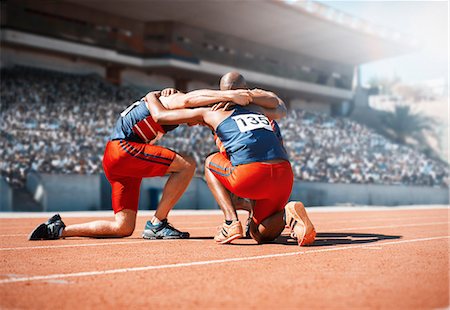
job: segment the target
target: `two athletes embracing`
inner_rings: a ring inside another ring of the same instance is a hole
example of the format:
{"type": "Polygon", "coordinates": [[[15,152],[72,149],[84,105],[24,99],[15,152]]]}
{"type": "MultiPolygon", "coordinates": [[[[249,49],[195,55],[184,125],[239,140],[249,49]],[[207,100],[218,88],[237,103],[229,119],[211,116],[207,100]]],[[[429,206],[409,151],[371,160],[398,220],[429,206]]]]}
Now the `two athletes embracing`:
{"type": "Polygon", "coordinates": [[[143,178],[169,175],[154,217],[146,223],[142,237],[149,239],[163,239],[188,238],[190,233],[178,231],[167,220],[168,214],[187,188],[195,171],[195,163],[192,158],[169,149],[153,145],[155,141],[180,124],[208,126],[213,132],[219,152],[208,156],[205,162],[205,177],[209,187],[224,214],[225,220],[214,238],[217,243],[224,244],[245,236],[237,215],[236,209],[247,209],[250,213],[246,231],[248,235],[259,243],[269,242],[278,237],[287,225],[291,228],[291,235],[298,240],[299,245],[308,245],[314,242],[315,230],[301,202],[288,202],[293,186],[293,174],[276,120],[286,115],[286,109],[282,100],[272,92],[257,89],[249,90],[242,75],[232,71],[221,78],[220,90],[199,90],[184,94],[172,89],[148,93],[145,97],[125,109],[118,118],[110,140],[107,144],[103,160],[104,172],[112,186],[112,205],[115,215],[115,221],[98,221],[66,226],[58,214],[36,228],[30,235],[30,240],[54,239],[74,236],[97,237],[125,237],[131,235],[135,228],[140,185],[143,178]]]}

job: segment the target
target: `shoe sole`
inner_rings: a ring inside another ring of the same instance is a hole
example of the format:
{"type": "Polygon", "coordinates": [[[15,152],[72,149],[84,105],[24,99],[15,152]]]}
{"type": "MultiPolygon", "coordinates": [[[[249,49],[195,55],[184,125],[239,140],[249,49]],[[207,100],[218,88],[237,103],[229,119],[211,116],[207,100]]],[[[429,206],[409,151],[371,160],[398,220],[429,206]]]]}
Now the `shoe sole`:
{"type": "Polygon", "coordinates": [[[315,240],[316,234],[316,232],[314,228],[313,228],[311,232],[304,236],[302,240],[299,244],[299,246],[305,246],[313,244],[315,240]]]}
{"type": "Polygon", "coordinates": [[[314,227],[311,222],[302,203],[299,202],[294,204],[288,204],[286,207],[286,211],[289,215],[294,221],[291,220],[288,226],[296,233],[299,246],[304,246],[313,244],[316,236],[316,232],[314,227]],[[296,222],[300,222],[303,224],[304,230],[302,234],[302,238],[300,240],[299,235],[295,230],[296,222]]]}
{"type": "Polygon", "coordinates": [[[243,237],[243,235],[239,234],[231,236],[230,237],[224,240],[220,241],[214,241],[218,244],[226,244],[232,242],[232,241],[243,237]]]}

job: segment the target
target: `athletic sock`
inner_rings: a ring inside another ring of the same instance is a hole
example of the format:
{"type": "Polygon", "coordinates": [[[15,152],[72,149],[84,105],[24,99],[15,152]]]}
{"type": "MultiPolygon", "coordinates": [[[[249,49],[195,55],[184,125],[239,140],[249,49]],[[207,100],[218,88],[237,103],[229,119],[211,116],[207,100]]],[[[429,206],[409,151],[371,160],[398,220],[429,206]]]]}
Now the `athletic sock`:
{"type": "Polygon", "coordinates": [[[158,218],[154,216],[151,220],[150,222],[154,225],[157,225],[161,223],[162,221],[158,219],[158,218]]]}

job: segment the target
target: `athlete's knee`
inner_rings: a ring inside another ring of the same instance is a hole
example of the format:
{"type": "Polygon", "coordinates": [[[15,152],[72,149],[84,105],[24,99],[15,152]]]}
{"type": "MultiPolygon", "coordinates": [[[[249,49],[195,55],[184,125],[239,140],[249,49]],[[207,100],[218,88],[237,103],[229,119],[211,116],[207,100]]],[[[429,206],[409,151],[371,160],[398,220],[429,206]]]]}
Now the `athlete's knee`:
{"type": "Polygon", "coordinates": [[[205,160],[205,167],[204,171],[206,180],[208,182],[210,176],[212,176],[212,174],[210,170],[209,169],[209,165],[212,159],[215,154],[212,154],[208,156],[205,160]]]}
{"type": "Polygon", "coordinates": [[[258,244],[262,244],[268,242],[264,236],[256,229],[252,230],[251,228],[250,233],[250,235],[254,241],[255,240],[258,244]]]}
{"type": "Polygon", "coordinates": [[[195,160],[192,156],[186,155],[183,156],[183,157],[186,162],[186,169],[193,170],[195,170],[197,165],[195,160]]]}
{"type": "Polygon", "coordinates": [[[216,153],[209,155],[205,160],[205,167],[206,169],[209,165],[212,159],[215,154],[216,153]]]}
{"type": "Polygon", "coordinates": [[[260,244],[265,243],[271,242],[278,238],[284,229],[284,221],[282,215],[284,211],[280,211],[263,220],[261,223],[257,224],[252,220],[250,223],[250,234],[253,239],[260,244]]]}
{"type": "Polygon", "coordinates": [[[253,222],[253,219],[250,223],[250,228],[249,230],[251,238],[257,242],[259,244],[260,244],[264,243],[264,239],[258,228],[258,226],[260,226],[253,222]]]}
{"type": "Polygon", "coordinates": [[[132,210],[125,209],[115,214],[117,215],[116,216],[115,223],[115,232],[116,236],[121,237],[126,237],[131,236],[135,229],[136,219],[136,212],[132,210]]]}
{"type": "Polygon", "coordinates": [[[132,235],[134,231],[135,227],[135,225],[134,224],[122,222],[123,223],[118,223],[116,230],[116,235],[119,237],[127,237],[132,235]]]}
{"type": "Polygon", "coordinates": [[[196,167],[196,163],[194,158],[188,155],[181,155],[177,154],[174,159],[170,167],[169,168],[169,172],[175,172],[188,171],[193,173],[195,171],[196,167]]]}
{"type": "Polygon", "coordinates": [[[274,241],[279,235],[276,235],[264,233],[259,232],[259,230],[257,229],[255,230],[250,230],[250,235],[258,244],[262,244],[274,241]]]}

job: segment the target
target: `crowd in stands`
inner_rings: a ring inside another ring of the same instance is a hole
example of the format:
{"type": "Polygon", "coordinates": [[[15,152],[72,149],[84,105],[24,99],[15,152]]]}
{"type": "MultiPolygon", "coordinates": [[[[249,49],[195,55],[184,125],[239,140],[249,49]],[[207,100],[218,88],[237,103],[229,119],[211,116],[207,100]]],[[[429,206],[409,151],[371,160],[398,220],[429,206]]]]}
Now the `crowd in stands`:
{"type": "MultiPolygon", "coordinates": [[[[144,94],[132,88],[112,86],[95,75],[84,76],[18,67],[1,71],[0,164],[1,173],[11,185],[18,187],[23,186],[28,172],[57,173],[96,174],[101,172],[103,151],[117,117],[122,110],[144,94]]],[[[279,122],[286,148],[290,156],[296,178],[306,181],[336,183],[362,183],[437,186],[449,186],[449,168],[447,164],[433,160],[408,147],[395,144],[362,125],[345,118],[335,118],[293,109],[288,112],[288,116],[279,122]]],[[[198,164],[197,174],[202,176],[204,158],[216,150],[211,133],[207,128],[181,126],[163,137],[159,144],[193,156],[198,164]]]]}
{"type": "Polygon", "coordinates": [[[130,98],[135,98],[139,95],[132,89],[113,86],[96,76],[81,76],[20,67],[1,71],[1,101],[0,137],[1,141],[0,156],[0,168],[2,173],[12,185],[22,186],[28,171],[37,171],[47,173],[69,173],[90,174],[102,172],[101,161],[104,147],[118,113],[129,103],[130,98]]]}

